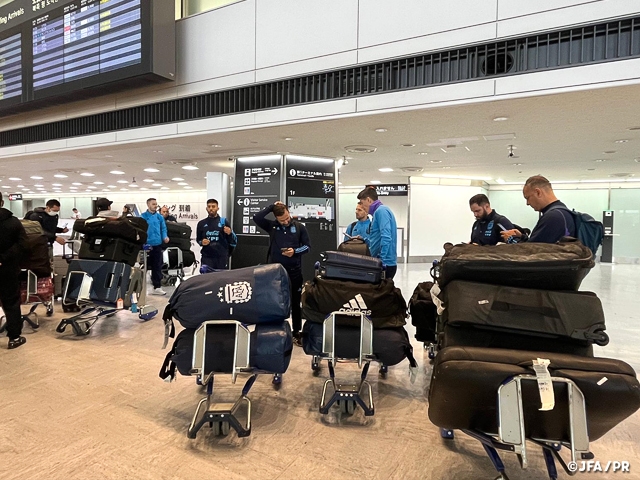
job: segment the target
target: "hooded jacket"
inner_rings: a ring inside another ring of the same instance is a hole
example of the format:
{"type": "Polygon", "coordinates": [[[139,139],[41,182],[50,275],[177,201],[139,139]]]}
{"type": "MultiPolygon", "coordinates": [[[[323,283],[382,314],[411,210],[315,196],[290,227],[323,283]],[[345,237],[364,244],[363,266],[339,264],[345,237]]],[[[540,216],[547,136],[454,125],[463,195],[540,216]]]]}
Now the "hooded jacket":
{"type": "Polygon", "coordinates": [[[19,270],[19,263],[20,259],[26,250],[27,238],[24,228],[19,220],[8,209],[0,208],[0,271],[2,275],[8,274],[11,270],[15,271],[19,270]]]}
{"type": "Polygon", "coordinates": [[[36,207],[29,216],[28,220],[36,221],[40,223],[42,227],[44,235],[46,236],[50,244],[54,244],[58,233],[63,233],[63,229],[58,227],[59,214],[49,215],[44,207],[36,207]]]}

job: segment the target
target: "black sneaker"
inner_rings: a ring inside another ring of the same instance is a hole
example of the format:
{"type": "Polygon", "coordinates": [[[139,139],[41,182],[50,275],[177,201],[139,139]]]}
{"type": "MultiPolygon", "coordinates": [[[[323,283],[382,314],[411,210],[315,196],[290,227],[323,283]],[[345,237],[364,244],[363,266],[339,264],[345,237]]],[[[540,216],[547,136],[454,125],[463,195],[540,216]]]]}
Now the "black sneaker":
{"type": "Polygon", "coordinates": [[[295,346],[302,347],[302,343],[301,336],[300,332],[293,332],[293,343],[295,346]]]}
{"type": "Polygon", "coordinates": [[[8,343],[8,349],[13,349],[17,348],[25,343],[26,343],[26,338],[21,336],[18,337],[14,339],[10,339],[8,343]]]}

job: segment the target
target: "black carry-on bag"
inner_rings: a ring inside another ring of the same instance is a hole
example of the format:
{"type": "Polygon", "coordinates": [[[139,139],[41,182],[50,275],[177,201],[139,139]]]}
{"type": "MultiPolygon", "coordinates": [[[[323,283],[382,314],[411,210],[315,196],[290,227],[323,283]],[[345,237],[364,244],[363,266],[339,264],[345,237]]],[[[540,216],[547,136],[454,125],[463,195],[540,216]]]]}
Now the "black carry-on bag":
{"type": "Polygon", "coordinates": [[[552,244],[527,242],[515,244],[504,244],[492,246],[482,246],[467,244],[451,246],[439,262],[438,284],[442,288],[454,280],[462,280],[508,286],[549,290],[577,290],[584,278],[595,264],[590,250],[576,239],[552,244]]]}
{"type": "Polygon", "coordinates": [[[88,259],[108,261],[121,262],[126,263],[131,266],[136,265],[141,248],[139,244],[127,241],[121,238],[95,237],[86,235],[82,242],[78,255],[79,259],[88,259]]]}
{"type": "Polygon", "coordinates": [[[90,291],[90,300],[95,302],[116,304],[118,299],[123,298],[128,289],[131,276],[131,267],[127,264],[120,262],[93,260],[86,260],[80,259],[70,261],[67,277],[68,278],[67,293],[67,298],[75,298],[79,297],[82,278],[81,276],[70,276],[70,272],[83,272],[89,275],[92,280],[90,291]]]}
{"type": "Polygon", "coordinates": [[[412,324],[416,329],[415,337],[417,341],[428,343],[434,343],[436,340],[436,336],[438,317],[436,305],[433,302],[430,291],[434,284],[433,282],[422,282],[416,286],[408,305],[412,324]]]}
{"type": "Polygon", "coordinates": [[[177,247],[183,250],[191,250],[191,241],[192,229],[188,224],[184,223],[166,222],[167,230],[167,235],[169,239],[168,246],[171,247],[177,247]]]}
{"type": "Polygon", "coordinates": [[[370,252],[369,248],[367,244],[363,239],[359,238],[352,238],[348,240],[341,243],[338,247],[338,251],[341,252],[352,253],[365,256],[370,256],[370,252]]]}
{"type": "Polygon", "coordinates": [[[74,222],[73,230],[91,237],[114,238],[119,238],[142,246],[147,240],[147,232],[148,226],[146,220],[140,217],[120,217],[116,218],[98,217],[91,217],[87,219],[79,219],[74,222]]]}
{"type": "Polygon", "coordinates": [[[327,251],[320,254],[322,259],[317,268],[317,272],[321,277],[331,279],[347,280],[370,283],[379,283],[384,277],[384,271],[382,263],[380,259],[367,256],[344,252],[332,251],[327,251]]]}

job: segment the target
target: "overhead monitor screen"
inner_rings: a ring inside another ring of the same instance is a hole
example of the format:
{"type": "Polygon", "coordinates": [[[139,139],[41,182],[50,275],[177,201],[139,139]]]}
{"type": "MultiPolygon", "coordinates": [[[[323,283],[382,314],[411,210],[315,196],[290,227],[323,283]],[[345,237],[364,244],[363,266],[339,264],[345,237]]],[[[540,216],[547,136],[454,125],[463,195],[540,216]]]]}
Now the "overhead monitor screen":
{"type": "Polygon", "coordinates": [[[18,33],[2,39],[0,39],[0,100],[21,97],[22,93],[22,66],[21,35],[18,33]]]}

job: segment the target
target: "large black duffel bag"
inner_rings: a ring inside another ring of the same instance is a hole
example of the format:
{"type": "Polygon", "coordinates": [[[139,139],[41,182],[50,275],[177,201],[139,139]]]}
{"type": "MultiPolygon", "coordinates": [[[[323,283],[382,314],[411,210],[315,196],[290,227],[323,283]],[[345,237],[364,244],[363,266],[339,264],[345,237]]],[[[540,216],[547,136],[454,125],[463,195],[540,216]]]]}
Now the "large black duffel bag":
{"type": "Polygon", "coordinates": [[[91,217],[87,219],[79,219],[75,221],[73,228],[74,232],[78,232],[93,237],[120,238],[138,245],[143,245],[147,240],[147,233],[148,225],[145,219],[138,217],[120,217],[116,218],[98,217],[91,217]]]}
{"type": "MultiPolygon", "coordinates": [[[[291,327],[287,321],[278,323],[256,325],[255,330],[250,333],[250,364],[252,368],[265,372],[282,374],[286,372],[290,363],[293,347],[291,327]]],[[[184,329],[177,335],[172,348],[165,357],[159,376],[164,379],[175,377],[176,368],[180,374],[186,376],[191,375],[193,359],[193,349],[195,329],[184,329]]]]}
{"type": "Polygon", "coordinates": [[[553,290],[577,290],[586,275],[594,265],[591,251],[578,240],[552,244],[528,242],[513,244],[504,244],[492,246],[483,246],[468,244],[456,245],[448,249],[440,261],[438,283],[441,288],[454,280],[462,280],[517,287],[553,290]]]}
{"type": "Polygon", "coordinates": [[[192,277],[182,282],[173,293],[165,310],[164,317],[166,321],[175,318],[186,328],[196,328],[206,320],[235,320],[248,324],[280,322],[289,317],[290,311],[290,290],[288,274],[281,264],[270,264],[233,270],[222,270],[192,277]]]}
{"type": "Polygon", "coordinates": [[[169,239],[168,246],[171,247],[177,247],[183,250],[190,250],[191,246],[191,241],[192,229],[187,223],[166,222],[167,230],[167,235],[169,239]]]}
{"type": "Polygon", "coordinates": [[[408,304],[411,317],[412,324],[416,329],[415,337],[417,341],[426,342],[436,342],[437,318],[438,318],[436,306],[433,302],[430,291],[434,284],[433,282],[422,282],[417,285],[408,304]]]}
{"type": "Polygon", "coordinates": [[[335,311],[360,311],[372,319],[375,328],[386,328],[402,326],[406,324],[406,303],[400,290],[396,287],[391,279],[382,280],[379,284],[360,283],[315,277],[313,281],[307,282],[304,286],[302,294],[302,308],[303,318],[316,323],[322,323],[327,315],[335,311]]]}
{"type": "Polygon", "coordinates": [[[366,256],[371,256],[370,251],[366,241],[360,238],[351,238],[339,244],[337,250],[341,252],[351,253],[366,256]]]}
{"type": "MultiPolygon", "coordinates": [[[[174,269],[179,267],[178,262],[178,251],[171,249],[167,250],[168,262],[169,262],[167,266],[170,269],[174,269]]],[[[188,267],[192,266],[195,262],[195,254],[190,250],[182,250],[183,267],[188,267]]]]}
{"type": "MultiPolygon", "coordinates": [[[[552,376],[566,378],[575,382],[585,397],[589,441],[595,441],[640,408],[640,387],[634,371],[628,364],[618,360],[602,358],[592,358],[553,353],[464,347],[450,347],[439,352],[435,360],[429,393],[429,418],[438,427],[449,429],[465,429],[478,430],[490,434],[498,434],[497,401],[498,388],[507,380],[518,375],[536,375],[531,365],[534,358],[550,359],[549,371],[552,376]]],[[[525,430],[528,437],[569,442],[569,433],[566,386],[554,384],[555,408],[549,411],[540,411],[541,402],[537,382],[533,380],[522,382],[525,430]]]]}
{"type": "Polygon", "coordinates": [[[595,343],[604,347],[608,342],[608,335],[603,331],[606,329],[604,313],[600,299],[593,292],[563,292],[518,288],[460,281],[453,281],[446,286],[441,294],[445,308],[442,314],[442,324],[447,325],[521,334],[529,336],[543,337],[549,340],[558,339],[586,346],[595,343]]]}
{"type": "Polygon", "coordinates": [[[126,263],[133,267],[137,262],[141,247],[138,243],[130,242],[120,238],[97,237],[86,235],[83,239],[77,256],[81,259],[89,259],[120,262],[126,263]]]}

